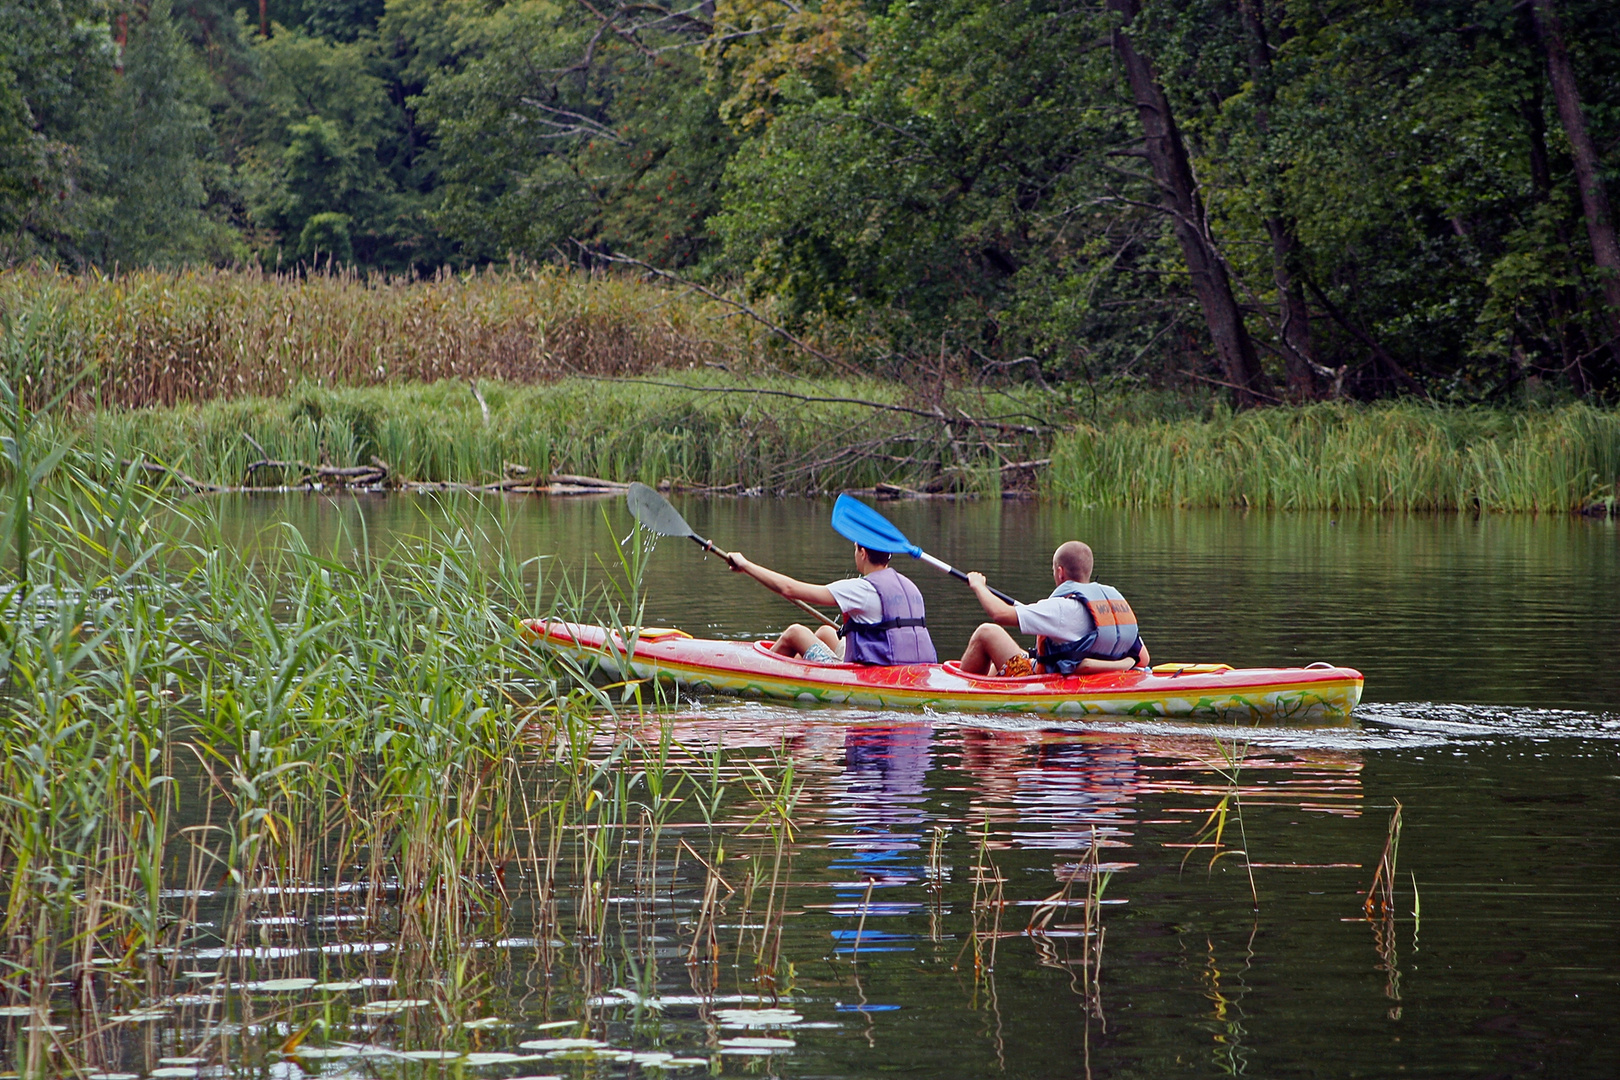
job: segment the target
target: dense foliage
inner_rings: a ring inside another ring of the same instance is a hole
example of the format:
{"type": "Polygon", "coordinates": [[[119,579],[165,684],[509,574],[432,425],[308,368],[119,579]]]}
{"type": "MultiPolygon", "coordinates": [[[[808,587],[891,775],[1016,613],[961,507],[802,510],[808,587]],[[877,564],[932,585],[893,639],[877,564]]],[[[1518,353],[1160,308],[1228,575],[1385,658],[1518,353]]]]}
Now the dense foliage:
{"type": "Polygon", "coordinates": [[[1408,393],[1468,401],[1620,392],[1620,258],[1609,199],[1620,164],[1620,29],[1606,0],[1111,0],[1086,6],[1063,0],[698,0],[196,0],[0,0],[0,256],[100,268],[253,262],[280,268],[339,265],[398,274],[516,259],[594,263],[617,254],[770,298],[792,321],[847,327],[868,353],[859,359],[950,357],[982,376],[1226,384],[1242,403],[1408,393]]]}

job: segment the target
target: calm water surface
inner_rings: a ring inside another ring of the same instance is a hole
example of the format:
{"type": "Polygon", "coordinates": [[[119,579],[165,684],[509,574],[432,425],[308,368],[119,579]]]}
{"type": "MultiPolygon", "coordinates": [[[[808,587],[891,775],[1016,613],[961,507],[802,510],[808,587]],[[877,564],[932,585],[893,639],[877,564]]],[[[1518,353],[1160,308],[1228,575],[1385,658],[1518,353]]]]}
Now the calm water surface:
{"type": "MultiPolygon", "coordinates": [[[[1046,593],[1052,547],[1075,536],[1097,549],[1098,576],[1130,597],[1157,659],[1264,665],[1333,661],[1365,672],[1366,702],[1348,726],[1243,730],[1163,722],[1091,724],[782,707],[712,698],[682,705],[673,718],[682,745],[785,753],[803,780],[782,949],[793,970],[779,1002],[801,1018],[765,1031],[725,1030],[700,998],[757,993],[752,971],[691,968],[680,936],[702,876],[671,864],[669,908],[623,917],[623,934],[657,942],[649,969],[618,968],[619,995],[552,993],[533,941],[511,940],[510,978],[490,999],[515,1024],[505,1040],[532,1039],[539,1024],[589,1013],[600,1038],[625,1048],[684,1045],[721,1073],[799,1077],[1513,1076],[1602,1077],[1620,1074],[1620,816],[1620,534],[1613,523],[1566,519],[1077,511],[1019,504],[888,504],[883,509],[916,543],[1026,600],[1046,593]],[[1108,881],[1096,992],[1084,986],[1081,910],[1060,904],[1042,934],[1025,928],[1086,860],[1095,838],[1108,881]],[[1404,809],[1394,919],[1368,919],[1362,903],[1397,800],[1404,809]],[[1212,810],[1235,794],[1259,903],[1256,911],[1241,856],[1210,861],[1195,843],[1212,810]],[[792,1045],[716,1051],[717,1040],[752,1034],[792,1045]],[[663,1009],[636,1010],[630,989],[663,1009]]],[[[238,500],[223,507],[244,534],[289,520],[315,541],[365,532],[375,544],[449,514],[503,513],[523,551],[596,576],[631,522],[619,501],[447,503],[399,498],[238,500]]],[[[795,609],[686,543],[663,540],[652,558],[647,619],[707,636],[768,636],[795,619],[795,609]]],[[[697,531],[794,576],[823,581],[851,573],[850,546],[829,530],[830,502],[693,500],[678,504],[697,531]]],[[[979,617],[965,586],[902,559],[926,597],[940,654],[956,656],[979,617]]],[[[489,1077],[665,1075],[655,1067],[593,1059],[476,1070],[489,1077]]],[[[377,1071],[351,1058],[322,1071],[347,1077],[377,1071]]],[[[735,904],[721,934],[746,930],[735,904]]]]}

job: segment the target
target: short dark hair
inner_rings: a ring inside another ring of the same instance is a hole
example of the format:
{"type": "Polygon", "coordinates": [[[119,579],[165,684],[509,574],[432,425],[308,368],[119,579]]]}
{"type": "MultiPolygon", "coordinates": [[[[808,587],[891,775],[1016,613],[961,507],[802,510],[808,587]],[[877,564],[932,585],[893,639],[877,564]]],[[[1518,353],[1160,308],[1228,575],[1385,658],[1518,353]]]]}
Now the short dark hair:
{"type": "Polygon", "coordinates": [[[857,545],[865,552],[869,561],[876,565],[882,566],[887,565],[891,557],[891,553],[884,551],[879,551],[869,548],[864,545],[857,545]]]}

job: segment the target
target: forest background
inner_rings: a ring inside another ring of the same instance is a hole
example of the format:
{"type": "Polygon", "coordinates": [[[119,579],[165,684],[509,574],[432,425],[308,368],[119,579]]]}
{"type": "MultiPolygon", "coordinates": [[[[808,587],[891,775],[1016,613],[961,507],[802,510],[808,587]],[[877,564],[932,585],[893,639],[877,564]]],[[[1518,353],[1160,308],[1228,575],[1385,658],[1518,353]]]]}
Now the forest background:
{"type": "Polygon", "coordinates": [[[1105,0],[698,0],[7,0],[0,4],[0,256],[94,272],[213,265],[421,276],[517,261],[595,266],[626,258],[762,303],[785,328],[839,341],[842,364],[871,372],[947,354],[971,373],[1055,384],[1077,381],[1216,387],[1237,405],[1410,395],[1451,402],[1612,398],[1620,384],[1620,259],[1608,197],[1620,158],[1620,24],[1606,0],[1105,0]]]}

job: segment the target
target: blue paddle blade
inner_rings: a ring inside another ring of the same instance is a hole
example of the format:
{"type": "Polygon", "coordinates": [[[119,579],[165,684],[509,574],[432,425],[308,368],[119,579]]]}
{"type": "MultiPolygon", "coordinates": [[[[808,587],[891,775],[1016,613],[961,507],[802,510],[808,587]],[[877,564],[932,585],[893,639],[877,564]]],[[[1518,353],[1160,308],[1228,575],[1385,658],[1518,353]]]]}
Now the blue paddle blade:
{"type": "Polygon", "coordinates": [[[833,529],[847,539],[871,551],[887,552],[891,554],[903,553],[915,558],[921,555],[921,549],[913,544],[890,522],[873,508],[845,493],[839,495],[834,506],[831,523],[833,529]]]}

